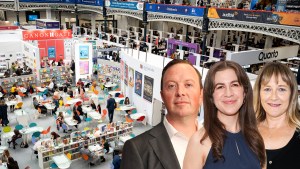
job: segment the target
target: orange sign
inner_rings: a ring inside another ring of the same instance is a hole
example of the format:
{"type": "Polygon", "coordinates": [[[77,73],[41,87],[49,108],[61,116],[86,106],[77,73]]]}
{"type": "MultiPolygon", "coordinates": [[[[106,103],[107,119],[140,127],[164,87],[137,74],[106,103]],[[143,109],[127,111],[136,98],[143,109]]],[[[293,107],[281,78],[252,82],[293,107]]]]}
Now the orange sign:
{"type": "Polygon", "coordinates": [[[23,40],[39,40],[56,39],[65,39],[72,38],[72,31],[70,30],[25,30],[27,31],[23,31],[22,34],[23,40]]]}

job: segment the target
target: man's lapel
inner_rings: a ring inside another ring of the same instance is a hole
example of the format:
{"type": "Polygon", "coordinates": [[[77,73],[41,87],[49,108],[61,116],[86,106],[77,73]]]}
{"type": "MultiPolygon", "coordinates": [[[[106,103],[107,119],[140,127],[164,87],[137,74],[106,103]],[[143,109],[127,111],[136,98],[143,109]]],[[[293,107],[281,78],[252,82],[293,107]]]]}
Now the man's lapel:
{"type": "Polygon", "coordinates": [[[149,141],[157,157],[160,161],[164,169],[180,169],[180,166],[176,155],[172,144],[167,132],[162,122],[154,129],[156,130],[152,130],[150,133],[154,138],[149,141]]]}

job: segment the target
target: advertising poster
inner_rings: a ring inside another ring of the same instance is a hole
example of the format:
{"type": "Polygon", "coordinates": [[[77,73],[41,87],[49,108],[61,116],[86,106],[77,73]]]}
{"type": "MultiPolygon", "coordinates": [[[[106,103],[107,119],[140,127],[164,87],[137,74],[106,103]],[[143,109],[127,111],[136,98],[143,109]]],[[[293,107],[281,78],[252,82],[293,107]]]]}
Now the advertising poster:
{"type": "Polygon", "coordinates": [[[151,4],[147,3],[146,5],[146,9],[147,11],[156,12],[165,13],[181,15],[196,16],[202,17],[204,14],[204,9],[203,7],[185,6],[178,5],[174,5],[166,4],[168,5],[162,4],[151,4]]]}
{"type": "Polygon", "coordinates": [[[129,78],[128,79],[129,81],[128,82],[130,87],[134,87],[134,72],[133,68],[129,67],[129,71],[128,76],[129,78]]]}
{"type": "Polygon", "coordinates": [[[89,73],[89,61],[81,61],[79,62],[80,68],[80,75],[90,74],[89,73]]]}
{"type": "Polygon", "coordinates": [[[89,57],[89,46],[79,46],[79,49],[80,59],[88,59],[89,57]]]}
{"type": "Polygon", "coordinates": [[[120,68],[121,72],[120,70],[121,74],[121,80],[125,79],[124,78],[124,62],[125,61],[121,60],[120,64],[120,68]]]}
{"type": "Polygon", "coordinates": [[[142,74],[140,72],[136,71],[135,72],[135,93],[139,95],[140,96],[141,96],[142,82],[142,74]]]}
{"type": "Polygon", "coordinates": [[[129,65],[125,64],[124,78],[124,81],[125,85],[128,85],[128,66],[129,65]]]}
{"type": "Polygon", "coordinates": [[[150,102],[152,102],[153,94],[153,89],[154,79],[145,75],[144,78],[144,87],[143,94],[143,98],[150,102]]]}
{"type": "Polygon", "coordinates": [[[55,59],[56,55],[55,53],[56,53],[55,51],[55,47],[48,47],[48,58],[51,59],[55,59]]]}

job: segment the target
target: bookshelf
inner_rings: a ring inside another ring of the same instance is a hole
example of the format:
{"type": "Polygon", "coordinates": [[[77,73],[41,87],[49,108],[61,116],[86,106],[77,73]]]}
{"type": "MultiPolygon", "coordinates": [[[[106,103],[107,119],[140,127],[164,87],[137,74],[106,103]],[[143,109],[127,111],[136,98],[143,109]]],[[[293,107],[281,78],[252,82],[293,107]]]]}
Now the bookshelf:
{"type": "Polygon", "coordinates": [[[25,81],[29,82],[30,85],[35,86],[36,84],[36,79],[35,75],[31,75],[33,74],[29,75],[25,75],[12,77],[0,79],[0,83],[2,87],[8,91],[10,91],[10,89],[15,82],[17,85],[18,86],[23,85],[24,80],[25,81]]]}
{"type": "Polygon", "coordinates": [[[69,66],[55,66],[51,67],[42,68],[39,70],[40,78],[40,83],[45,83],[47,86],[52,78],[54,78],[55,79],[57,84],[61,84],[64,83],[67,78],[71,77],[71,73],[70,70],[71,70],[69,66]]]}
{"type": "Polygon", "coordinates": [[[71,160],[76,160],[81,158],[80,150],[84,144],[92,145],[96,143],[99,144],[102,137],[106,138],[107,142],[115,141],[118,142],[120,136],[124,136],[128,135],[132,133],[132,127],[133,129],[132,123],[116,122],[118,123],[107,124],[103,125],[100,129],[96,129],[85,131],[77,131],[77,136],[73,136],[69,135],[56,141],[50,140],[52,139],[47,139],[42,142],[42,146],[38,149],[39,165],[40,169],[46,169],[50,168],[51,163],[53,162],[52,157],[57,155],[64,154],[71,160]]]}

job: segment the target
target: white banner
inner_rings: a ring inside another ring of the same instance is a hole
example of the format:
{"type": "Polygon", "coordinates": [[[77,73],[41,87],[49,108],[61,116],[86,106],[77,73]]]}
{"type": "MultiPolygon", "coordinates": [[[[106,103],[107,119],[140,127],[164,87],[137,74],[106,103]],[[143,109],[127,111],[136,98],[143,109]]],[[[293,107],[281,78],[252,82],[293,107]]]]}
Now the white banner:
{"type": "Polygon", "coordinates": [[[234,52],[232,53],[228,52],[226,58],[226,60],[231,60],[236,62],[240,64],[241,65],[249,65],[259,63],[270,62],[268,61],[279,60],[284,59],[292,57],[296,57],[299,49],[299,45],[295,45],[293,46],[281,47],[265,49],[255,50],[238,52],[234,52]]]}

